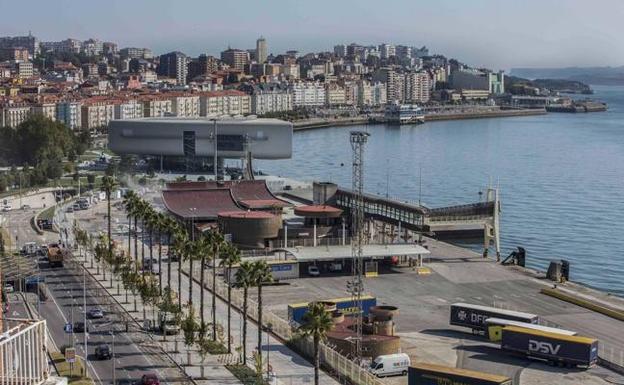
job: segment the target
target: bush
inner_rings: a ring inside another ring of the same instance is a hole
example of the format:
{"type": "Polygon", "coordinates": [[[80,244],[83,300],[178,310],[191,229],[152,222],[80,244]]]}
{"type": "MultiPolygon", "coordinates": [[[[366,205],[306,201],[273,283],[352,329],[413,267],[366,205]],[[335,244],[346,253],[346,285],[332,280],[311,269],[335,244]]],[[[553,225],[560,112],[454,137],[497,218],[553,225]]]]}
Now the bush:
{"type": "Polygon", "coordinates": [[[245,385],[270,385],[264,380],[259,380],[256,373],[250,368],[246,366],[242,365],[226,365],[226,368],[237,378],[245,385]]]}

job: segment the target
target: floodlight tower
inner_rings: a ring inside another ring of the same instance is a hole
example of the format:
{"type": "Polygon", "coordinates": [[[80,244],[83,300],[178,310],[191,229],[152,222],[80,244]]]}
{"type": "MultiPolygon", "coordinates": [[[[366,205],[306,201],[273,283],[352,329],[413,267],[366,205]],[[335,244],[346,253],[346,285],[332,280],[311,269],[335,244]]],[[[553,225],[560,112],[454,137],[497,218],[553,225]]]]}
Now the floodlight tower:
{"type": "Polygon", "coordinates": [[[364,242],[364,211],[363,192],[364,146],[368,139],[369,133],[361,131],[352,131],[350,134],[350,141],[352,149],[353,162],[352,165],[352,191],[353,195],[351,204],[352,228],[351,230],[352,234],[351,250],[352,256],[352,279],[348,284],[357,311],[355,313],[355,327],[356,333],[354,354],[360,363],[362,356],[362,325],[363,319],[362,298],[364,287],[363,279],[364,275],[364,271],[362,255],[362,250],[364,242]]]}

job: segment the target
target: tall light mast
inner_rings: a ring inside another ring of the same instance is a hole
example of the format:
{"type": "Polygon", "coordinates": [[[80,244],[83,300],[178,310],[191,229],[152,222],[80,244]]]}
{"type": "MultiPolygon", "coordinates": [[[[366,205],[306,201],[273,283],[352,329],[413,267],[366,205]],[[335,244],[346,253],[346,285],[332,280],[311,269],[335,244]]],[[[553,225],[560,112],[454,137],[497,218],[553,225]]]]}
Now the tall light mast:
{"type": "Polygon", "coordinates": [[[348,284],[352,297],[353,301],[357,308],[355,315],[355,329],[356,333],[354,354],[360,363],[362,356],[362,332],[363,314],[362,297],[364,289],[363,276],[364,278],[364,268],[362,256],[363,252],[364,236],[364,206],[363,197],[364,191],[363,186],[364,152],[364,148],[369,136],[368,132],[358,131],[352,131],[350,134],[350,141],[352,149],[353,162],[352,165],[352,193],[353,193],[351,209],[352,223],[351,229],[352,235],[351,249],[352,257],[352,279],[348,284]]]}

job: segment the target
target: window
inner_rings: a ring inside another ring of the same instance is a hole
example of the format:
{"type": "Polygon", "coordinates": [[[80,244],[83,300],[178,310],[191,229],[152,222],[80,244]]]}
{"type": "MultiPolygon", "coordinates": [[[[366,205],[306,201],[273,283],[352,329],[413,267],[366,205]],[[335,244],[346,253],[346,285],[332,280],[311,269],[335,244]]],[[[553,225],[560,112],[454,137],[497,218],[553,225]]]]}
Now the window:
{"type": "Polygon", "coordinates": [[[183,145],[184,155],[187,156],[195,156],[195,132],[193,131],[184,131],[183,134],[183,145]]]}

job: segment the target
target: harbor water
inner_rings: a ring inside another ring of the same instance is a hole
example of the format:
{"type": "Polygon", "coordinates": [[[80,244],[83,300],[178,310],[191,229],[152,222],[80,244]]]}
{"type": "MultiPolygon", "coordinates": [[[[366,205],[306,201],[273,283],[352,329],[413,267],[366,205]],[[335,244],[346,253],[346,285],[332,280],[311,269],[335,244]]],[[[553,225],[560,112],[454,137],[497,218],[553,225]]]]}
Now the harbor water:
{"type": "MultiPolygon", "coordinates": [[[[551,113],[539,116],[432,122],[421,125],[403,126],[369,125],[327,128],[294,133],[293,159],[256,163],[263,172],[305,180],[330,180],[347,187],[351,187],[351,151],[348,132],[362,129],[371,133],[365,155],[365,190],[369,192],[411,201],[421,200],[428,208],[479,201],[488,184],[500,187],[502,203],[501,236],[503,257],[519,246],[527,248],[527,266],[546,271],[550,260],[565,259],[571,261],[571,279],[604,290],[624,296],[624,103],[624,87],[597,87],[593,97],[608,103],[609,112],[582,114],[551,113]]],[[[468,247],[480,250],[480,244],[472,243],[468,247]]]]}

